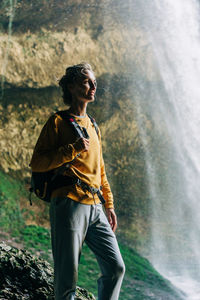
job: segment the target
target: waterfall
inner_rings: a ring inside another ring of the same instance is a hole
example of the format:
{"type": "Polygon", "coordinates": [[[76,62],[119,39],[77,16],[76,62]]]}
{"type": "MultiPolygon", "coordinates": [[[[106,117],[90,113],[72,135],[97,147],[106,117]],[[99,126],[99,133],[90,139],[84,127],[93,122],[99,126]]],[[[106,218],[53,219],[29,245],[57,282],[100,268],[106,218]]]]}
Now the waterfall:
{"type": "MultiPolygon", "coordinates": [[[[149,43],[153,49],[155,65],[161,84],[150,87],[150,95],[148,107],[148,112],[152,118],[154,132],[160,139],[155,139],[153,147],[149,147],[147,133],[141,123],[140,131],[145,149],[145,155],[151,201],[152,216],[151,229],[151,260],[154,265],[163,275],[167,277],[176,285],[186,292],[188,300],[195,299],[200,299],[200,183],[200,86],[200,22],[199,15],[200,9],[198,0],[154,0],[150,1],[141,1],[141,9],[143,9],[145,31],[148,35],[149,43]]],[[[138,109],[139,115],[144,108],[138,101],[138,109]]]]}

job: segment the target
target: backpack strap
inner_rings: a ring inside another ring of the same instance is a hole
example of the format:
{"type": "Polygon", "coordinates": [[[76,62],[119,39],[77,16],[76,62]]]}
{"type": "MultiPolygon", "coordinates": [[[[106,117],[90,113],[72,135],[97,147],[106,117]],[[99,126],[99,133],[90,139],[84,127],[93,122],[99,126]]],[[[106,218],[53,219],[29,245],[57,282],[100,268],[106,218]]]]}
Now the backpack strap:
{"type": "Polygon", "coordinates": [[[98,138],[99,136],[99,129],[95,119],[88,114],[88,116],[90,119],[95,128],[98,138]]]}
{"type": "MultiPolygon", "coordinates": [[[[59,111],[55,114],[61,116],[61,118],[65,120],[73,127],[75,132],[78,137],[84,137],[88,138],[89,137],[85,128],[81,128],[77,122],[76,121],[74,117],[69,114],[65,111],[59,111]]],[[[94,118],[92,117],[88,114],[88,116],[94,127],[98,137],[99,139],[99,129],[97,124],[94,118]]]]}
{"type": "Polygon", "coordinates": [[[61,118],[67,121],[71,126],[72,127],[73,127],[75,132],[77,136],[82,138],[85,137],[83,132],[81,128],[77,122],[76,122],[75,118],[72,118],[74,117],[70,115],[65,111],[59,111],[55,113],[57,114],[56,115],[62,116],[61,117],[61,118]]]}

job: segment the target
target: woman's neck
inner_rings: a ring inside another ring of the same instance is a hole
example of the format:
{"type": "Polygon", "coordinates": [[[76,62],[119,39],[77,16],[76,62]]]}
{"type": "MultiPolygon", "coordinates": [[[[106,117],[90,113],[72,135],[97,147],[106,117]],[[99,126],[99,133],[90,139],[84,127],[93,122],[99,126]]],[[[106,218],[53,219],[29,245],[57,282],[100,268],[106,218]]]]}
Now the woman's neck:
{"type": "Polygon", "coordinates": [[[87,103],[76,103],[75,105],[73,102],[68,111],[68,112],[76,116],[86,116],[87,103]]]}

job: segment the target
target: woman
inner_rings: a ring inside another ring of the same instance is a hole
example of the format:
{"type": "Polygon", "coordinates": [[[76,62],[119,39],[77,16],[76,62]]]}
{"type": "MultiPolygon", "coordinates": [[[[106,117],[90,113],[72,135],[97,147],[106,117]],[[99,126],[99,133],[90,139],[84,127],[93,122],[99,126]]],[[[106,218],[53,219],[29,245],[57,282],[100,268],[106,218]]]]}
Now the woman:
{"type": "Polygon", "coordinates": [[[68,167],[61,168],[63,175],[69,178],[78,178],[82,184],[67,184],[54,190],[51,195],[50,214],[52,249],[54,261],[54,272],[55,300],[73,300],[75,295],[76,286],[78,274],[78,265],[83,242],[85,241],[89,247],[94,253],[101,269],[102,275],[98,280],[98,300],[118,300],[120,289],[125,270],[125,268],[114,233],[117,226],[117,220],[113,204],[113,196],[106,176],[102,152],[100,132],[96,130],[94,124],[86,113],[87,105],[95,100],[96,86],[96,79],[91,67],[89,64],[85,63],[66,68],[66,73],[59,82],[63,92],[64,104],[69,105],[69,109],[63,112],[73,117],[80,128],[84,128],[85,136],[77,138],[71,126],[66,121],[62,114],[57,113],[51,116],[43,128],[35,148],[31,162],[32,171],[37,172],[45,172],[49,170],[55,169],[59,170],[59,167],[69,162],[68,167]],[[104,213],[102,207],[101,199],[95,191],[100,190],[100,186],[105,200],[104,206],[107,218],[104,213]]]}

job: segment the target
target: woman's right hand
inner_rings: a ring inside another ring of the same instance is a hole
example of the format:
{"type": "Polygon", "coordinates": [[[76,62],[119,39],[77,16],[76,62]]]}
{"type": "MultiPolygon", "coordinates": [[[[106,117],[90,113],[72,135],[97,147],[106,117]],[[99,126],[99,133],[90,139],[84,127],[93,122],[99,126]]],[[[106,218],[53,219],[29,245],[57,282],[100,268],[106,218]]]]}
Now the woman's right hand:
{"type": "Polygon", "coordinates": [[[82,153],[80,152],[85,152],[89,150],[89,139],[84,138],[80,138],[74,143],[74,147],[77,152],[82,153]]]}

